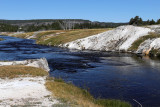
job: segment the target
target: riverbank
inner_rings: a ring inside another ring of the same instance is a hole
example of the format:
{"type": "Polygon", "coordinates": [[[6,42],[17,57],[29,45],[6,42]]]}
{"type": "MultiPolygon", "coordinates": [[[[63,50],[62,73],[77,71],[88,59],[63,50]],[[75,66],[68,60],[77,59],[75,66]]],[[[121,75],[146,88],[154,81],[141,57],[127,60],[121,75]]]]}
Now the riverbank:
{"type": "Polygon", "coordinates": [[[95,35],[80,39],[60,45],[60,46],[65,47],[70,49],[87,50],[91,50],[108,51],[127,52],[129,52],[144,55],[154,56],[158,56],[160,52],[160,44],[159,46],[160,38],[160,25],[147,26],[143,27],[127,25],[128,26],[121,26],[109,31],[95,35]]]}
{"type": "Polygon", "coordinates": [[[49,91],[45,88],[46,76],[48,76],[48,73],[45,71],[41,69],[32,67],[28,67],[20,65],[13,66],[11,65],[9,66],[0,66],[0,106],[52,106],[56,104],[59,104],[59,101],[54,98],[49,91]]]}
{"type": "Polygon", "coordinates": [[[127,103],[128,102],[118,100],[110,99],[96,99],[86,90],[79,88],[74,85],[70,83],[65,83],[62,79],[58,79],[48,78],[48,79],[45,85],[46,85],[47,89],[53,93],[53,95],[55,95],[58,99],[66,104],[70,104],[68,105],[75,107],[73,106],[88,107],[132,107],[131,104],[127,103]]]}
{"type": "Polygon", "coordinates": [[[15,32],[11,33],[5,32],[1,33],[1,35],[6,35],[14,37],[29,39],[35,39],[37,44],[53,46],[58,46],[58,45],[73,41],[79,39],[83,38],[97,34],[110,30],[112,29],[109,28],[105,28],[107,29],[87,29],[65,30],[51,30],[45,31],[29,32],[24,33],[22,32],[18,32],[20,33],[15,32]]]}
{"type": "Polygon", "coordinates": [[[70,49],[87,50],[111,51],[129,52],[138,54],[142,55],[155,56],[159,56],[160,50],[159,51],[160,46],[159,45],[157,46],[160,36],[160,25],[144,26],[139,27],[126,25],[127,26],[121,26],[117,28],[113,29],[87,29],[75,30],[65,31],[61,30],[43,31],[38,32],[18,33],[10,33],[5,35],[7,35],[22,38],[31,39],[35,39],[37,44],[54,46],[58,46],[65,47],[70,49]]]}
{"type": "Polygon", "coordinates": [[[116,100],[94,99],[92,95],[88,92],[73,85],[74,84],[66,83],[60,79],[54,79],[50,77],[48,77],[49,73],[46,71],[39,68],[29,67],[31,66],[17,65],[11,65],[7,66],[0,66],[0,95],[0,106],[51,106],[72,106],[93,107],[97,107],[116,106],[131,107],[130,103],[119,101],[121,100],[116,100]]]}

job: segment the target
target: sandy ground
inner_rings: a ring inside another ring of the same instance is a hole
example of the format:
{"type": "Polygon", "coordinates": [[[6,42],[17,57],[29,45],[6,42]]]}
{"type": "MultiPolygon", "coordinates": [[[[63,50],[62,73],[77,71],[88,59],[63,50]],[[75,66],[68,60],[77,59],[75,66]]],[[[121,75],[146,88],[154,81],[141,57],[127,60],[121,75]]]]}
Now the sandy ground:
{"type": "Polygon", "coordinates": [[[31,106],[31,107],[35,106],[42,107],[42,106],[49,107],[54,106],[52,105],[60,103],[55,99],[56,98],[51,97],[51,93],[46,89],[44,85],[45,83],[45,77],[25,77],[25,78],[7,79],[0,79],[0,107],[20,106],[31,106]]]}

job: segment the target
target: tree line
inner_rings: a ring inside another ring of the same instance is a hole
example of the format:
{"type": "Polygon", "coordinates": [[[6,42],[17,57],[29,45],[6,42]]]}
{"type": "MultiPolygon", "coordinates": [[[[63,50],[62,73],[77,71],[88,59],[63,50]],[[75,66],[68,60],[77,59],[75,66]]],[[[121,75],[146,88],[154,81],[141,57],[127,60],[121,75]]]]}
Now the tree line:
{"type": "Polygon", "coordinates": [[[40,25],[36,26],[38,25],[25,26],[21,27],[21,31],[30,32],[34,31],[47,30],[66,30],[81,29],[86,29],[101,28],[105,28],[108,26],[103,26],[99,24],[84,23],[77,24],[68,22],[64,22],[56,21],[58,22],[53,22],[55,23],[45,25],[45,24],[40,25]]]}
{"type": "Polygon", "coordinates": [[[145,21],[142,21],[144,20],[140,17],[138,16],[134,16],[136,17],[130,19],[129,24],[130,25],[136,25],[140,26],[145,25],[149,25],[160,24],[160,19],[159,19],[156,21],[152,19],[152,20],[147,19],[149,20],[145,21]]]}
{"type": "Polygon", "coordinates": [[[9,24],[0,23],[0,32],[17,32],[19,27],[17,26],[13,26],[9,24]]]}
{"type": "MultiPolygon", "coordinates": [[[[35,31],[50,30],[65,30],[82,29],[89,29],[106,28],[114,28],[121,25],[128,24],[126,23],[113,23],[97,22],[93,22],[85,20],[84,21],[82,20],[56,20],[52,22],[47,23],[45,22],[39,23],[41,22],[35,21],[31,23],[33,24],[28,23],[28,20],[27,23],[19,23],[19,24],[18,26],[16,20],[15,22],[16,24],[8,24],[9,22],[5,20],[6,21],[2,21],[0,22],[4,22],[0,24],[0,32],[15,32],[20,31],[31,32],[35,31]],[[6,22],[5,24],[3,23],[6,22]]],[[[13,23],[13,21],[11,22],[13,23]]]]}
{"type": "Polygon", "coordinates": [[[104,28],[114,28],[123,25],[138,25],[136,26],[149,25],[160,24],[160,19],[156,21],[152,20],[143,21],[143,19],[141,17],[137,16],[135,17],[130,19],[129,23],[114,23],[96,22],[92,22],[88,20],[76,20],[72,19],[58,20],[24,20],[20,21],[16,20],[0,20],[0,32],[13,32],[22,31],[29,32],[45,30],[64,30],[81,29],[87,29],[104,28]],[[51,21],[53,22],[50,22],[51,21]]]}

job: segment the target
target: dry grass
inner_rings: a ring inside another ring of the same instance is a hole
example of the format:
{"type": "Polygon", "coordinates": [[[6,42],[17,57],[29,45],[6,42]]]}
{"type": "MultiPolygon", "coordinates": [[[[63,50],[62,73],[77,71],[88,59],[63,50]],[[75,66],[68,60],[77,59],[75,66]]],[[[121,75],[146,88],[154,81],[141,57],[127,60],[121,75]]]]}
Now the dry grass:
{"type": "Polygon", "coordinates": [[[13,37],[24,38],[26,38],[33,35],[35,33],[33,32],[26,32],[28,33],[16,34],[18,35],[13,35],[13,37]]]}
{"type": "MultiPolygon", "coordinates": [[[[97,34],[110,30],[112,29],[108,28],[105,28],[107,29],[84,29],[68,30],[55,30],[43,31],[37,34],[35,38],[34,39],[36,40],[37,44],[48,45],[56,46],[60,44],[62,44],[73,41],[79,39],[83,38],[97,34]]],[[[28,32],[26,33],[19,34],[15,35],[12,36],[16,37],[23,38],[28,38],[28,37],[33,35],[35,33],[33,32],[28,32]]]]}
{"type": "Polygon", "coordinates": [[[48,74],[49,73],[41,69],[32,67],[19,65],[14,65],[16,66],[0,66],[0,78],[13,78],[27,76],[34,76],[32,77],[39,76],[47,76],[48,74]]]}
{"type": "Polygon", "coordinates": [[[53,34],[51,35],[56,35],[56,33],[64,32],[61,30],[48,30],[50,31],[45,31],[41,32],[36,35],[36,40],[38,41],[43,39],[47,37],[47,36],[53,34]]]}
{"type": "Polygon", "coordinates": [[[83,38],[97,34],[104,32],[108,30],[111,30],[109,29],[82,29],[80,30],[75,30],[65,31],[60,31],[64,33],[62,33],[54,36],[48,38],[48,37],[42,39],[38,39],[37,43],[39,44],[48,45],[56,46],[62,44],[73,41],[79,39],[83,38]]]}
{"type": "Polygon", "coordinates": [[[79,88],[75,86],[72,84],[65,83],[63,80],[59,79],[55,79],[54,81],[50,80],[47,81],[45,85],[46,85],[47,89],[52,92],[54,96],[58,97],[61,101],[68,103],[68,101],[71,106],[89,107],[131,107],[131,105],[129,103],[123,102],[119,100],[107,100],[103,99],[105,100],[100,99],[98,100],[94,99],[92,95],[87,91],[79,88]]]}

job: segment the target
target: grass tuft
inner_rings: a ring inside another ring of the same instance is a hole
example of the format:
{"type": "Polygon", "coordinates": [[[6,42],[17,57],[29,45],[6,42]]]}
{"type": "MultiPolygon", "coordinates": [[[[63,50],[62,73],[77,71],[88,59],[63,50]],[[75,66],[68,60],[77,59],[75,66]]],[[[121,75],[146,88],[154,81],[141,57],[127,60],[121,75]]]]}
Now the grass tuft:
{"type": "Polygon", "coordinates": [[[47,76],[48,74],[49,73],[41,69],[33,67],[18,65],[14,65],[16,66],[0,66],[0,78],[15,78],[20,77],[31,76],[35,77],[36,76],[47,76]]]}
{"type": "Polygon", "coordinates": [[[123,101],[110,99],[105,100],[107,99],[99,99],[94,102],[97,102],[95,103],[104,107],[131,107],[131,105],[130,104],[123,101]]]}

